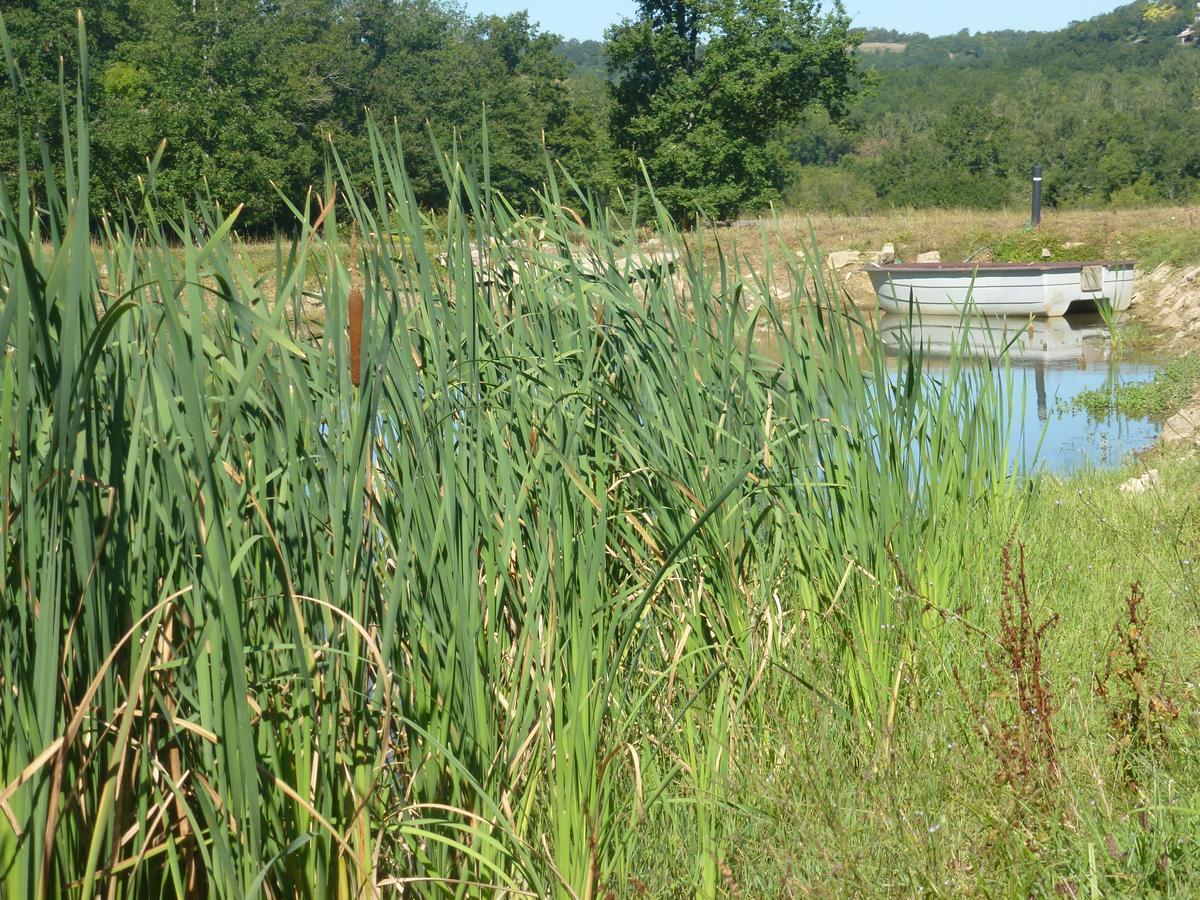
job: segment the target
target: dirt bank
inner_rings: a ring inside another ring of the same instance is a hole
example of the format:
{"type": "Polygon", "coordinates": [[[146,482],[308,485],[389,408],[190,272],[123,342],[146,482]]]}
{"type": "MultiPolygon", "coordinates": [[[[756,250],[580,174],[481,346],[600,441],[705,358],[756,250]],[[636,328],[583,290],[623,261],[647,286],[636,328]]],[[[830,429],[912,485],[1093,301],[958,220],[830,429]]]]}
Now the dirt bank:
{"type": "MultiPolygon", "coordinates": [[[[1136,272],[1134,299],[1126,321],[1140,330],[1139,344],[1168,358],[1174,358],[1200,349],[1200,265],[1185,267],[1162,264],[1149,271],[1136,272]]],[[[1185,405],[1165,421],[1158,447],[1186,450],[1200,448],[1200,390],[1197,390],[1185,405]]]]}
{"type": "Polygon", "coordinates": [[[1139,271],[1136,275],[1134,302],[1130,312],[1131,320],[1146,329],[1152,345],[1174,355],[1200,347],[1200,265],[1184,268],[1162,264],[1150,272],[1139,271]]]}
{"type": "MultiPolygon", "coordinates": [[[[1200,349],[1200,266],[1180,267],[1163,264],[1148,272],[1139,271],[1136,276],[1134,302],[1129,314],[1130,320],[1144,329],[1148,346],[1170,357],[1174,357],[1200,349]]],[[[1200,448],[1200,389],[1184,406],[1164,423],[1159,446],[1167,448],[1190,449],[1200,448]]]]}

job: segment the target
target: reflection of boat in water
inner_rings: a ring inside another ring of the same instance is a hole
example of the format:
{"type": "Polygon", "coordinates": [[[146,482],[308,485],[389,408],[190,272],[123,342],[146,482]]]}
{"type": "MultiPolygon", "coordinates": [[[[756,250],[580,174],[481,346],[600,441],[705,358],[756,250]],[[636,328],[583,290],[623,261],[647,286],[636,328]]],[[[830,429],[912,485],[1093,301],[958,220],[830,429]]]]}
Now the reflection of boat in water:
{"type": "Polygon", "coordinates": [[[1039,461],[1050,460],[1055,468],[1071,469],[1079,465],[1109,465],[1130,451],[1151,445],[1161,432],[1159,424],[1130,418],[1118,411],[1099,420],[1070,402],[1085,390],[1109,390],[1116,385],[1150,381],[1158,370],[1158,362],[1140,354],[1115,351],[1110,330],[1099,315],[1044,319],[989,317],[961,318],[888,314],[876,320],[879,337],[889,355],[894,357],[886,373],[892,384],[900,384],[908,373],[907,356],[919,355],[919,372],[935,390],[947,370],[959,360],[981,387],[992,384],[1002,398],[1000,426],[1006,428],[1011,454],[1027,472],[1039,461]]]}
{"type": "Polygon", "coordinates": [[[1107,360],[1111,354],[1111,335],[1108,325],[1098,316],[1043,318],[932,316],[911,317],[906,314],[887,313],[879,321],[879,332],[886,349],[892,352],[907,352],[910,348],[929,357],[948,358],[959,352],[965,357],[999,359],[1006,351],[1008,360],[1015,365],[1043,365],[1054,366],[1090,364],[1107,360]]]}
{"type": "Polygon", "coordinates": [[[1091,263],[1045,263],[1039,264],[983,263],[977,265],[932,263],[873,265],[867,268],[881,308],[887,312],[907,313],[913,305],[927,315],[959,315],[969,306],[984,315],[1063,316],[1073,306],[1089,306],[1094,310],[1101,300],[1117,311],[1127,309],[1132,301],[1134,261],[1102,261],[1091,263]]]}

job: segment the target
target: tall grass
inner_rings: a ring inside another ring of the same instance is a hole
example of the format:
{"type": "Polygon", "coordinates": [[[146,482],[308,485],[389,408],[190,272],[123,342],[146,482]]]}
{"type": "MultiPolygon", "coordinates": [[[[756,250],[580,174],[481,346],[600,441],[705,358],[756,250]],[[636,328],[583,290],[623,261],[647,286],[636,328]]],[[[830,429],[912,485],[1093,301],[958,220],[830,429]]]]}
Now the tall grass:
{"type": "Polygon", "coordinates": [[[749,720],[771,714],[755,697],[763,682],[785,683],[847,722],[865,745],[887,748],[904,671],[919,670],[916,634],[936,634],[948,578],[963,562],[959,527],[1009,489],[1003,412],[992,376],[957,366],[933,380],[914,354],[895,365],[813,260],[776,257],[758,274],[690,252],[650,192],[639,216],[596,208],[550,169],[538,216],[521,217],[489,185],[486,154],[477,180],[452,151],[442,154],[451,207],[437,218],[418,208],[396,139],[373,130],[374,175],[361,194],[332,149],[328,182],[296,208],[295,238],[280,240],[270,271],[253,271],[239,254],[235,212],[170,213],[156,206],[152,179],[124,219],[90,217],[87,118],[79,98],[62,183],[44,168],[45,195],[35,197],[30,164],[5,177],[0,195],[0,414],[3,577],[0,598],[0,882],[5,896],[374,896],[400,889],[423,894],[588,897],[629,890],[632,854],[655,817],[682,821],[699,839],[682,880],[701,896],[717,892],[723,855],[724,786],[749,720]],[[678,271],[629,259],[645,224],[682,257],[678,271]],[[311,299],[324,304],[324,333],[312,338],[297,311],[311,299]],[[770,294],[782,269],[793,287],[785,309],[770,294]]]}

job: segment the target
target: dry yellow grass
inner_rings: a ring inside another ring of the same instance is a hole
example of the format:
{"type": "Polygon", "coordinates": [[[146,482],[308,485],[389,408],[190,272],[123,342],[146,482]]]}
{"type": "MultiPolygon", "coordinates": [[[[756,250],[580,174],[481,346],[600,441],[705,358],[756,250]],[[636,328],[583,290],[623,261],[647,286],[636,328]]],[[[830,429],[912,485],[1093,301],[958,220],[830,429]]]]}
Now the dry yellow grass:
{"type": "MultiPolygon", "coordinates": [[[[944,261],[1039,258],[1041,246],[1052,247],[1058,259],[1086,256],[1133,257],[1152,268],[1165,258],[1179,266],[1200,265],[1200,207],[1158,207],[1145,209],[1046,211],[1040,229],[1028,229],[1028,210],[900,209],[859,216],[783,212],[778,215],[705,229],[688,237],[689,244],[700,240],[711,259],[720,252],[736,256],[744,271],[761,272],[769,251],[777,256],[784,248],[801,255],[815,245],[823,255],[840,250],[858,250],[866,256],[891,242],[900,260],[912,260],[919,254],[937,249],[944,261]]],[[[276,250],[274,241],[244,240],[238,254],[256,271],[267,274],[261,289],[269,294],[276,250]]],[[[867,312],[874,309],[874,294],[859,265],[838,272],[838,281],[867,312]]],[[[318,303],[303,311],[310,328],[320,329],[321,314],[318,303]]],[[[780,297],[786,285],[776,284],[780,297]]],[[[307,287],[320,291],[314,282],[307,287]]]]}
{"type": "MultiPolygon", "coordinates": [[[[1024,209],[984,210],[901,209],[860,216],[784,213],[775,218],[765,218],[755,222],[772,237],[772,245],[781,242],[797,250],[812,244],[813,237],[823,253],[847,249],[867,252],[880,249],[884,243],[894,243],[899,258],[912,258],[920,253],[938,249],[946,260],[962,259],[999,238],[1028,232],[1029,211],[1024,209]]],[[[1150,232],[1200,227],[1200,208],[1158,207],[1144,209],[1045,211],[1039,233],[1048,242],[1075,242],[1107,248],[1110,253],[1119,253],[1123,244],[1130,244],[1150,232]]],[[[762,248],[758,227],[721,226],[712,230],[723,245],[736,245],[740,253],[753,253],[752,246],[756,244],[759,259],[762,248]]]]}
{"type": "MultiPolygon", "coordinates": [[[[783,247],[802,254],[814,245],[824,254],[841,250],[857,250],[867,254],[880,250],[885,243],[894,244],[898,260],[911,260],[921,253],[938,250],[943,260],[1040,259],[1042,246],[1051,248],[1055,258],[1133,258],[1150,268],[1165,260],[1180,265],[1200,265],[1200,207],[1159,207],[1140,209],[1045,211],[1039,230],[1028,228],[1028,210],[899,209],[860,216],[791,213],[704,230],[700,237],[709,251],[715,255],[717,243],[726,254],[735,254],[744,265],[759,272],[768,252],[778,253],[783,247]]],[[[858,303],[872,305],[873,297],[868,279],[854,267],[842,271],[841,282],[858,303]]]]}

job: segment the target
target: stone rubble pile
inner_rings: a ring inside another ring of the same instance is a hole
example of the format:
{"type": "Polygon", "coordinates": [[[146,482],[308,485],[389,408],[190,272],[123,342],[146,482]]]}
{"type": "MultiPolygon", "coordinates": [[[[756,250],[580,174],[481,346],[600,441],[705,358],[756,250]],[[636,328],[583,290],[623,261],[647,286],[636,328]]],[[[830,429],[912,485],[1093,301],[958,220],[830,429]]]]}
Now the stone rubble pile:
{"type": "Polygon", "coordinates": [[[1158,469],[1151,469],[1141,476],[1133,478],[1119,486],[1119,490],[1122,494],[1131,495],[1138,495],[1143,494],[1159,486],[1160,482],[1160,475],[1158,469]]]}
{"type": "Polygon", "coordinates": [[[1200,265],[1182,271],[1164,263],[1149,273],[1138,273],[1135,288],[1134,303],[1139,318],[1152,328],[1166,331],[1167,347],[1193,344],[1200,340],[1200,265]]]}
{"type": "Polygon", "coordinates": [[[876,265],[889,265],[896,262],[895,246],[891,243],[887,243],[878,251],[868,254],[855,250],[834,251],[827,254],[825,259],[829,268],[836,271],[859,265],[871,264],[876,265]]]}
{"type": "MultiPolygon", "coordinates": [[[[1163,263],[1151,272],[1138,272],[1136,276],[1133,312],[1134,318],[1161,335],[1161,345],[1172,355],[1178,355],[1200,347],[1200,266],[1191,266],[1182,269],[1163,263]]],[[[1161,439],[1162,445],[1200,448],[1200,392],[1187,405],[1164,423],[1161,439]]]]}
{"type": "MultiPolygon", "coordinates": [[[[571,251],[569,259],[554,245],[543,244],[531,249],[520,245],[504,247],[498,245],[482,250],[476,246],[470,249],[471,268],[478,286],[506,289],[520,285],[520,271],[567,272],[571,267],[586,278],[603,279],[613,272],[631,282],[657,277],[660,272],[674,273],[682,255],[675,251],[651,251],[639,249],[626,256],[610,261],[582,248],[571,251]],[[517,257],[523,257],[526,265],[522,266],[517,257]]],[[[452,260],[445,252],[436,257],[438,263],[447,268],[452,260]]]]}

